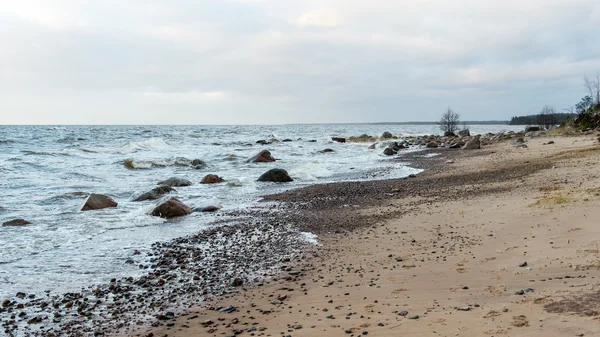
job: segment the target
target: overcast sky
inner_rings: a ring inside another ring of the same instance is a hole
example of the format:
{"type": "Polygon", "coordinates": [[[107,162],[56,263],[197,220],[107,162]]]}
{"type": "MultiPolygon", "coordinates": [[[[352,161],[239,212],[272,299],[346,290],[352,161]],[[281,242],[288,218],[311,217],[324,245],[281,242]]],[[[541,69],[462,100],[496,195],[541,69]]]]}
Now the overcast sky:
{"type": "Polygon", "coordinates": [[[434,121],[449,105],[470,120],[508,119],[514,115],[536,113],[547,103],[559,110],[574,105],[585,94],[582,77],[600,70],[600,1],[596,0],[285,0],[172,0],[166,1],[106,0],[0,0],[0,124],[260,124],[334,122],[434,121]]]}

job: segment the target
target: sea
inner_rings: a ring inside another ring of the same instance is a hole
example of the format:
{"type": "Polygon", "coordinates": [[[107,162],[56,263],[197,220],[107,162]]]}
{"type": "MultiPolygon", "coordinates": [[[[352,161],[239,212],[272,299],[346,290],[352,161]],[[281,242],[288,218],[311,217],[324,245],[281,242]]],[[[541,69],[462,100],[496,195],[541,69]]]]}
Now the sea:
{"type": "MultiPolygon", "coordinates": [[[[11,298],[17,292],[36,294],[73,291],[117,277],[141,275],[142,271],[127,262],[134,250],[146,251],[152,243],[192,234],[214,225],[215,214],[196,213],[180,219],[167,221],[149,214],[159,201],[132,202],[134,197],[157,186],[157,182],[173,177],[185,178],[193,182],[193,186],[177,187],[173,195],[192,207],[219,205],[221,214],[256,206],[263,195],[314,184],[374,179],[378,180],[400,178],[419,171],[406,162],[393,161],[382,154],[385,143],[381,142],[375,150],[368,150],[369,143],[337,143],[330,139],[335,136],[343,137],[367,135],[379,136],[386,131],[400,137],[441,133],[436,125],[315,124],[311,125],[241,126],[0,126],[0,223],[17,218],[24,218],[33,224],[21,227],[0,227],[0,298],[11,298]],[[89,193],[107,194],[119,203],[117,208],[80,212],[81,204],[89,193]],[[271,168],[286,169],[294,181],[284,184],[256,182],[259,176],[271,168]],[[278,161],[274,163],[246,163],[247,159],[267,148],[278,161]],[[205,185],[199,183],[206,174],[216,174],[226,179],[223,184],[205,185]],[[194,158],[206,162],[205,168],[197,169],[189,164],[194,158]],[[334,149],[333,153],[321,153],[326,148],[334,149]],[[258,144],[259,139],[267,141],[267,145],[258,144]]],[[[520,126],[498,125],[470,125],[471,134],[522,130],[520,126]]],[[[421,151],[417,148],[405,151],[421,151]]]]}

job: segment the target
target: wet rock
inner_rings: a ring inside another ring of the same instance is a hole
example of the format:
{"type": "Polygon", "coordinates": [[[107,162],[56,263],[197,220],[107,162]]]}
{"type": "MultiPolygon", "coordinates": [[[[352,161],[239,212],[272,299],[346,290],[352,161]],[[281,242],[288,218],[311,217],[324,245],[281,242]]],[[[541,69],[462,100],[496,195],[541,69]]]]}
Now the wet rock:
{"type": "Polygon", "coordinates": [[[391,156],[396,154],[397,152],[392,149],[393,148],[388,147],[385,149],[384,150],[383,154],[387,156],[391,156]]]}
{"type": "Polygon", "coordinates": [[[155,188],[150,191],[144,193],[135,198],[133,201],[137,201],[154,200],[158,199],[160,196],[176,191],[172,187],[164,185],[163,186],[159,186],[155,188]]]}
{"type": "Polygon", "coordinates": [[[335,152],[333,149],[327,148],[319,152],[324,153],[330,153],[335,152]]]}
{"type": "Polygon", "coordinates": [[[214,184],[224,182],[224,179],[214,174],[208,174],[202,179],[201,184],[214,184]]]}
{"type": "Polygon", "coordinates": [[[158,182],[157,185],[163,185],[171,187],[178,187],[191,186],[192,182],[188,180],[180,178],[173,177],[164,181],[158,182]]]}
{"type": "Polygon", "coordinates": [[[470,137],[470,130],[468,129],[463,129],[458,132],[458,136],[463,137],[470,137]]]}
{"type": "Polygon", "coordinates": [[[470,140],[463,146],[463,148],[461,149],[465,150],[480,149],[481,147],[481,143],[479,139],[478,138],[475,138],[470,140]]]}
{"type": "Polygon", "coordinates": [[[206,167],[207,164],[203,161],[199,159],[194,159],[193,161],[192,159],[191,165],[196,169],[200,169],[206,167]]]}
{"type": "Polygon", "coordinates": [[[101,194],[97,194],[91,193],[86,199],[80,209],[82,211],[96,210],[113,207],[117,207],[118,203],[108,196],[101,194]]]}
{"type": "Polygon", "coordinates": [[[331,137],[332,141],[342,143],[346,143],[346,138],[340,137],[331,137]]]}
{"type": "Polygon", "coordinates": [[[2,226],[11,226],[15,227],[24,226],[32,223],[28,221],[21,218],[17,218],[19,219],[14,219],[3,223],[2,226]]]}
{"type": "Polygon", "coordinates": [[[383,139],[389,139],[393,137],[393,136],[389,131],[388,133],[387,131],[383,133],[381,137],[383,139]]]}
{"type": "Polygon", "coordinates": [[[210,205],[208,206],[195,208],[193,211],[196,212],[215,212],[221,209],[222,207],[218,205],[210,205]]]}
{"type": "Polygon", "coordinates": [[[230,284],[230,286],[235,287],[239,287],[243,285],[244,281],[240,278],[235,278],[230,284]]]}
{"type": "Polygon", "coordinates": [[[272,169],[261,175],[258,179],[258,181],[263,182],[290,182],[294,180],[289,176],[289,175],[286,170],[282,169],[272,169]]]}
{"type": "Polygon", "coordinates": [[[176,198],[175,197],[171,197],[160,203],[152,212],[151,215],[154,216],[158,216],[164,218],[173,218],[188,215],[193,212],[189,207],[176,198]]]}
{"type": "Polygon", "coordinates": [[[231,305],[220,309],[219,308],[219,312],[223,312],[228,313],[234,312],[236,309],[236,307],[231,305]]]}
{"type": "Polygon", "coordinates": [[[276,160],[268,150],[262,150],[256,155],[246,161],[248,163],[273,162],[277,161],[276,160]]]}
{"type": "Polygon", "coordinates": [[[532,132],[540,131],[540,127],[538,126],[530,126],[525,129],[525,133],[532,132]]]}

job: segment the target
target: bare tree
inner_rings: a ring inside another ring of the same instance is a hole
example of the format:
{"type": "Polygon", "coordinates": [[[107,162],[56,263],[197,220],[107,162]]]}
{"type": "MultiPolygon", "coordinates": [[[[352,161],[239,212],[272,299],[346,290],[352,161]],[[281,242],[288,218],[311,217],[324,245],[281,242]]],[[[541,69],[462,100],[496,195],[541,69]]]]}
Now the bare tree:
{"type": "Polygon", "coordinates": [[[545,129],[549,129],[554,126],[556,125],[556,113],[555,109],[546,105],[543,108],[537,117],[537,121],[539,126],[545,129]]]}
{"type": "Polygon", "coordinates": [[[448,107],[446,111],[442,116],[439,123],[440,128],[444,133],[446,135],[455,135],[455,133],[458,129],[458,126],[460,122],[460,114],[449,107],[448,107]]]}
{"type": "Polygon", "coordinates": [[[600,72],[597,72],[596,75],[595,80],[594,78],[590,78],[586,76],[584,78],[584,85],[592,98],[593,102],[591,103],[595,104],[593,105],[600,104],[600,72]]]}

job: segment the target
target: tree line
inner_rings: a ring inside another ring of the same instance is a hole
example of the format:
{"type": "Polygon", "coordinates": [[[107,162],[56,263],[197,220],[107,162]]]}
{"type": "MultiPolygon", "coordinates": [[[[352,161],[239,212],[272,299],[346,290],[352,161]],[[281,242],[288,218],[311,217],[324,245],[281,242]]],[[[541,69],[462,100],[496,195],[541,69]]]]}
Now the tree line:
{"type": "MultiPolygon", "coordinates": [[[[545,105],[539,113],[535,114],[520,116],[515,116],[507,123],[510,125],[537,125],[544,129],[550,129],[559,125],[563,126],[568,125],[580,129],[587,129],[600,128],[600,72],[597,72],[596,77],[592,78],[585,76],[584,83],[587,93],[577,104],[564,110],[564,112],[556,112],[555,108],[545,105]]],[[[460,114],[452,108],[448,107],[437,124],[444,133],[450,136],[455,135],[462,128],[459,128],[460,120],[460,114]]],[[[462,129],[468,132],[468,128],[465,123],[462,129]]]]}
{"type": "Polygon", "coordinates": [[[571,125],[581,129],[600,127],[600,72],[598,72],[595,78],[584,77],[584,86],[588,94],[581,99],[578,103],[570,107],[559,113],[553,108],[545,105],[538,114],[512,117],[508,124],[513,125],[538,125],[546,129],[552,128],[557,125],[571,125]]]}

